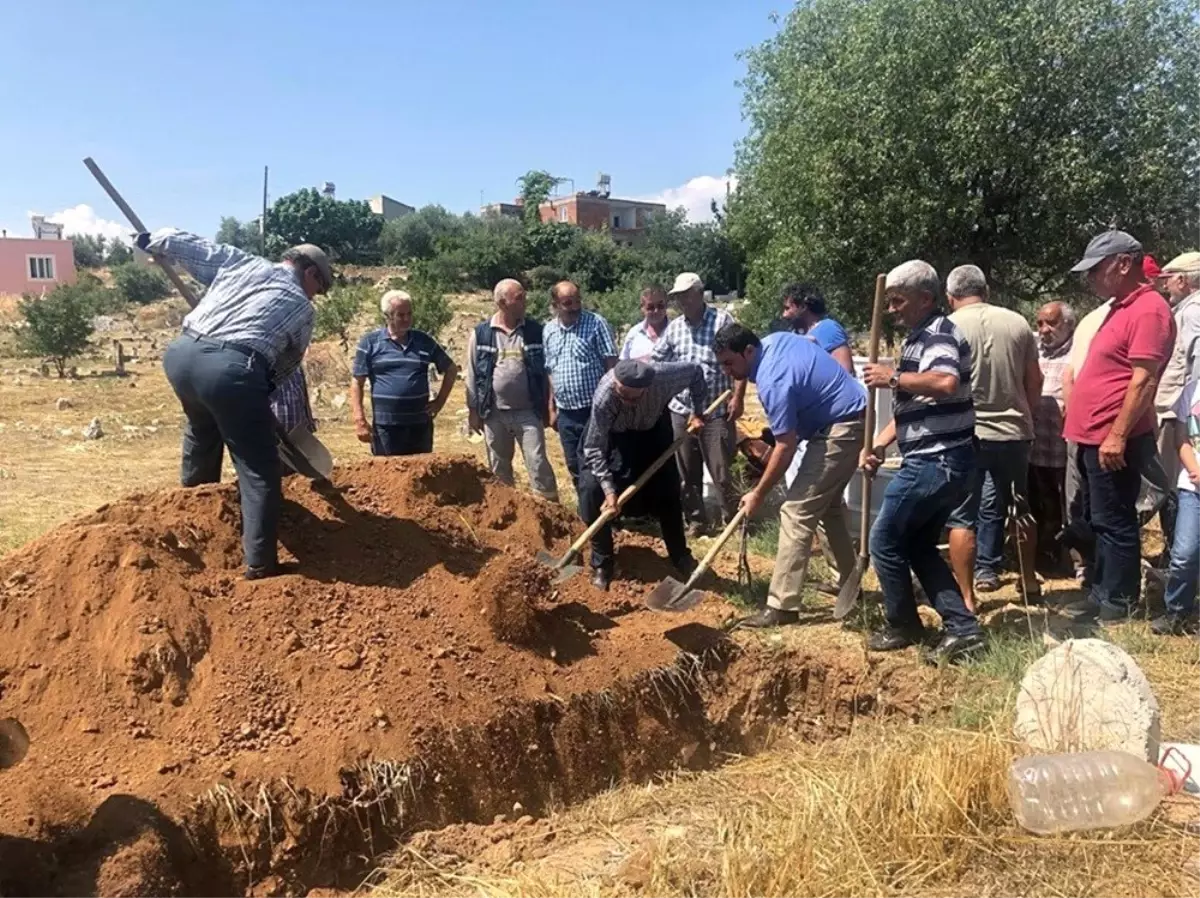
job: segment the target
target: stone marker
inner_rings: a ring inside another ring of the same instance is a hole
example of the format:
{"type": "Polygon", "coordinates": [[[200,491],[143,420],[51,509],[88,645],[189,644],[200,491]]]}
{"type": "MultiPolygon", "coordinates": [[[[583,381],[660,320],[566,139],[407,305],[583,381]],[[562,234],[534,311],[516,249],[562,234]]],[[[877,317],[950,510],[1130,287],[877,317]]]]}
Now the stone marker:
{"type": "Polygon", "coordinates": [[[93,418],[89,423],[83,433],[84,440],[97,440],[104,436],[104,433],[99,418],[93,418]]]}
{"type": "Polygon", "coordinates": [[[1014,735],[1036,751],[1046,753],[1111,749],[1126,751],[1154,763],[1158,760],[1161,719],[1158,703],[1143,672],[1123,649],[1102,639],[1068,639],[1029,666],[1017,697],[1014,735]]]}

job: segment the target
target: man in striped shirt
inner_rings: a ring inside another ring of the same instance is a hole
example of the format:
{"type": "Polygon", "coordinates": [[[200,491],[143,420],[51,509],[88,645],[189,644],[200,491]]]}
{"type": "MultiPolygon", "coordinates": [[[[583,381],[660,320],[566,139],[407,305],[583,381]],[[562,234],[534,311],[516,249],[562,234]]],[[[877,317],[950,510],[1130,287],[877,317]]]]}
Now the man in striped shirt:
{"type": "Polygon", "coordinates": [[[940,280],[934,267],[916,259],[894,268],[886,277],[888,308],[896,323],[909,329],[898,368],[877,364],[866,366],[864,379],[869,387],[894,390],[894,418],[876,438],[873,449],[862,453],[861,464],[869,476],[878,469],[890,444],[897,441],[904,461],[890,482],[870,534],[870,552],[884,595],[887,624],[869,640],[869,649],[889,652],[923,642],[926,635],[917,611],[912,582],[914,574],[944,622],[945,634],[932,652],[933,660],[953,660],[983,646],[982,633],[974,613],[968,609],[950,568],[939,553],[938,545],[947,520],[966,494],[975,464],[975,418],[970,385],[971,353],[962,332],[939,310],[940,280]]]}
{"type": "Polygon", "coordinates": [[[285,382],[300,365],[311,338],[314,318],[312,298],[329,290],[333,277],[326,253],[309,243],[285,251],[282,263],[275,264],[231,246],[216,244],[192,234],[169,229],[137,237],[138,248],[180,265],[209,288],[196,308],[183,321],[183,334],[171,344],[163,358],[163,368],[188,418],[183,438],[181,479],[184,486],[219,482],[224,446],[228,446],[238,476],[247,580],[278,574],[277,531],[281,502],[281,470],[270,398],[276,384],[285,382]]]}

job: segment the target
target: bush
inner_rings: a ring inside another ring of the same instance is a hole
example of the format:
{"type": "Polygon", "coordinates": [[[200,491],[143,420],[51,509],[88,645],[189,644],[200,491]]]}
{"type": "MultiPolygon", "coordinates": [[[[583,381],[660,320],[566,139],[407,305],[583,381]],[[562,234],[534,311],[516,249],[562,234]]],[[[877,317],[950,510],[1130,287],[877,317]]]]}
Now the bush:
{"type": "Polygon", "coordinates": [[[105,262],[105,237],[101,235],[75,234],[68,237],[72,241],[74,261],[76,268],[83,269],[99,268],[105,262]]]}
{"type": "Polygon", "coordinates": [[[371,286],[364,284],[355,284],[334,287],[315,304],[314,339],[319,340],[338,338],[345,349],[349,347],[349,328],[357,316],[369,306],[378,309],[376,292],[371,286]]]}
{"type": "Polygon", "coordinates": [[[116,291],[128,302],[143,305],[168,296],[171,291],[170,283],[160,270],[144,266],[134,262],[127,262],[112,269],[113,280],[116,291]]]}
{"type": "Polygon", "coordinates": [[[614,330],[614,338],[619,340],[631,326],[641,319],[640,296],[641,291],[639,287],[630,284],[590,297],[589,303],[597,313],[604,317],[614,330]]]}
{"type": "Polygon", "coordinates": [[[67,361],[84,350],[93,331],[92,318],[94,314],[95,290],[87,285],[61,285],[39,298],[27,297],[22,300],[19,307],[26,324],[20,335],[21,348],[29,355],[47,358],[54,363],[60,378],[64,376],[67,361]]]}
{"type": "Polygon", "coordinates": [[[559,269],[548,265],[539,265],[529,270],[526,274],[526,280],[530,291],[547,291],[557,283],[567,278],[559,269]]]}
{"type": "Polygon", "coordinates": [[[112,240],[109,245],[105,262],[108,266],[113,267],[134,261],[134,255],[132,249],[122,241],[118,240],[112,240]]]}

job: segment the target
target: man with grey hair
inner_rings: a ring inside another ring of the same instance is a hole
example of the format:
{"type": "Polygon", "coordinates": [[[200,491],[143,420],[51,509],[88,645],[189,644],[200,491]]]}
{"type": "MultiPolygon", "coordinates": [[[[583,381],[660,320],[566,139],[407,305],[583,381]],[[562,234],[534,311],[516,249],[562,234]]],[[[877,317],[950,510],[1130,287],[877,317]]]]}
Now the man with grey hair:
{"type": "MultiPolygon", "coordinates": [[[[974,265],[961,265],[950,272],[945,285],[953,322],[963,334],[970,348],[971,366],[970,383],[975,416],[977,458],[966,495],[950,517],[950,561],[968,607],[975,611],[975,589],[987,593],[999,589],[999,575],[1004,562],[1005,526],[1010,505],[1017,496],[1021,505],[1027,501],[1029,456],[1033,438],[1033,411],[1040,402],[1042,379],[1035,338],[1027,321],[1020,314],[988,303],[989,288],[983,271],[974,265]]],[[[1021,520],[1018,528],[1025,597],[1041,599],[1034,569],[1034,529],[1021,520]]]]}
{"type": "Polygon", "coordinates": [[[874,651],[892,651],[923,642],[926,635],[917,610],[912,579],[914,574],[941,617],[946,632],[932,653],[933,660],[955,660],[982,647],[984,638],[974,613],[967,607],[953,575],[938,550],[941,534],[952,511],[962,502],[975,466],[974,415],[970,382],[970,350],[960,330],[937,309],[941,286],[936,270],[926,262],[914,260],[894,268],[886,277],[888,308],[896,323],[910,330],[897,368],[882,364],[866,365],[864,379],[869,387],[894,390],[894,418],[876,438],[871,451],[863,450],[860,463],[868,477],[878,469],[890,444],[898,441],[903,464],[889,483],[870,535],[870,552],[884,595],[887,626],[872,636],[867,646],[874,651]]]}
{"type": "Polygon", "coordinates": [[[1076,322],[1074,310],[1065,302],[1053,301],[1043,305],[1037,312],[1036,323],[1039,338],[1038,359],[1042,377],[1041,395],[1033,417],[1034,439],[1031,448],[1028,480],[1031,511],[1036,523],[1036,568],[1049,576],[1063,576],[1064,554],[1058,539],[1067,519],[1066,477],[1069,457],[1066,442],[1062,435],[1064,402],[1063,381],[1072,348],[1076,322]]]}
{"type": "Polygon", "coordinates": [[[470,430],[484,435],[491,470],[500,481],[510,486],[514,484],[513,458],[518,442],[535,492],[551,501],[558,501],[557,482],[546,452],[545,429],[549,422],[550,387],[546,366],[542,324],[525,316],[526,294],[523,285],[515,279],[502,279],[495,287],[493,293],[497,310],[490,319],[479,323],[472,332],[468,342],[465,379],[470,430]]]}
{"type": "Polygon", "coordinates": [[[385,292],[379,303],[386,325],[364,335],[358,344],[352,371],[351,404],[357,439],[371,445],[372,454],[378,456],[401,456],[433,452],[434,420],[445,404],[457,378],[458,369],[441,345],[429,334],[413,328],[413,300],[407,292],[398,289],[385,292]],[[442,377],[437,398],[430,399],[429,367],[432,363],[442,377]],[[368,425],[363,405],[364,383],[370,380],[372,420],[368,425]]]}
{"type": "Polygon", "coordinates": [[[237,474],[241,502],[245,579],[254,580],[279,574],[277,534],[281,503],[281,471],[276,432],[277,424],[269,402],[276,385],[287,380],[300,365],[311,339],[314,319],[313,298],[331,288],[333,276],[328,257],[319,247],[306,243],[288,250],[278,264],[182,231],[169,229],[137,235],[138,248],[180,265],[209,289],[183,321],[183,333],[167,348],[162,365],[188,420],[183,434],[181,482],[186,487],[219,482],[224,448],[228,447],[237,474]]]}

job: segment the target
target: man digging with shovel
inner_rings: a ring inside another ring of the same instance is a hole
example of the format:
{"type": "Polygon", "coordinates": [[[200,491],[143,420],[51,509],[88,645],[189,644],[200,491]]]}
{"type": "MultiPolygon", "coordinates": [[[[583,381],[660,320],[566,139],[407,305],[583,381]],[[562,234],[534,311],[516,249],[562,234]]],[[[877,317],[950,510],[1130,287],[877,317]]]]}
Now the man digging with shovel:
{"type": "MultiPolygon", "coordinates": [[[[686,427],[693,435],[704,427],[705,378],[701,366],[694,363],[661,363],[653,366],[643,361],[623,360],[603,376],[594,396],[590,421],[582,443],[578,495],[580,515],[588,525],[617,510],[619,494],[673,447],[674,437],[668,404],[684,389],[691,398],[692,414],[686,427]]],[[[697,566],[686,542],[678,471],[664,464],[622,508],[633,514],[654,516],[658,521],[671,563],[687,578],[697,566]]],[[[614,551],[611,523],[606,523],[593,535],[591,543],[592,584],[607,591],[613,575],[614,551]]]]}

